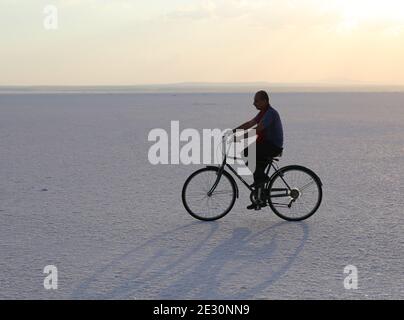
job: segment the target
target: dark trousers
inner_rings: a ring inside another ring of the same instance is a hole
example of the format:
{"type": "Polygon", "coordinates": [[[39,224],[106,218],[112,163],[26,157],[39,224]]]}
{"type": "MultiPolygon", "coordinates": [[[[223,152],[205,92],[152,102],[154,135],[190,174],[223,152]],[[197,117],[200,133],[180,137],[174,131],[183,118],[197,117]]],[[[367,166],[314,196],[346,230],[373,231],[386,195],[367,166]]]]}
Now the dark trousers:
{"type": "MultiPolygon", "coordinates": [[[[253,175],[255,184],[259,184],[265,181],[266,176],[265,175],[265,169],[271,162],[269,158],[278,156],[282,153],[283,149],[276,146],[266,141],[256,143],[255,141],[256,153],[256,167],[253,175]]],[[[251,146],[249,146],[243,150],[244,157],[248,157],[248,151],[251,146]]],[[[248,162],[245,163],[248,165],[248,162]]]]}

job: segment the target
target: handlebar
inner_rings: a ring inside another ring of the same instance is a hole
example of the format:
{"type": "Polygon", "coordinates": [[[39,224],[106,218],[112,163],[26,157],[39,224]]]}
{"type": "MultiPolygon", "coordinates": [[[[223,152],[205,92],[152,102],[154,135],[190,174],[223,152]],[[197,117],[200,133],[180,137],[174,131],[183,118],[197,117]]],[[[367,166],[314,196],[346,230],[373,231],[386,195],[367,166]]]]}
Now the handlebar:
{"type": "Polygon", "coordinates": [[[236,132],[233,131],[229,129],[222,137],[222,154],[224,158],[230,157],[231,158],[235,160],[243,160],[242,158],[234,157],[229,156],[229,153],[231,145],[234,144],[234,140],[229,143],[227,149],[227,141],[229,138],[233,138],[236,136],[236,132]],[[224,148],[223,146],[224,144],[224,148]]]}

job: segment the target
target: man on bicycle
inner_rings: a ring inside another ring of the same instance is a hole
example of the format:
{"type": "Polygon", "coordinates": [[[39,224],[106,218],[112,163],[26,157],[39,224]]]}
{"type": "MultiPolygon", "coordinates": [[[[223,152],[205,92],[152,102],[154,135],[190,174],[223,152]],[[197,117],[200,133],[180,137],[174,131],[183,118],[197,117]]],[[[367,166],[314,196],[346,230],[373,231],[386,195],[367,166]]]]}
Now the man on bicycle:
{"type": "MultiPolygon", "coordinates": [[[[258,204],[253,203],[246,208],[250,210],[259,209],[267,204],[260,201],[260,198],[262,187],[269,179],[265,174],[265,169],[270,162],[270,158],[278,156],[283,152],[283,126],[278,112],[273,108],[269,102],[269,97],[266,91],[258,91],[254,97],[254,106],[260,111],[253,119],[241,125],[233,130],[234,134],[237,130],[248,130],[255,127],[257,138],[255,142],[256,154],[256,167],[253,175],[254,177],[254,185],[257,189],[257,194],[258,204]]],[[[248,157],[249,146],[243,150],[244,157],[248,157]]]]}

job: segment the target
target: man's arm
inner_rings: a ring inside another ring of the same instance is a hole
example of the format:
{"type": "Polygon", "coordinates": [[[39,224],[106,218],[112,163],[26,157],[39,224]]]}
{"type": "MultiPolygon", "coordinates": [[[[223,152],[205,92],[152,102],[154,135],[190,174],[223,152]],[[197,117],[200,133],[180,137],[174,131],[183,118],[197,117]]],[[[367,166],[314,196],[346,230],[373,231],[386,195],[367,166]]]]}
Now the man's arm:
{"type": "Polygon", "coordinates": [[[258,124],[256,128],[256,131],[257,133],[262,131],[266,128],[265,127],[264,119],[262,119],[258,124]]]}
{"type": "Polygon", "coordinates": [[[256,131],[259,132],[263,131],[266,128],[272,125],[273,121],[273,118],[268,112],[261,120],[258,124],[256,128],[256,131]]]}
{"type": "Polygon", "coordinates": [[[244,131],[250,129],[256,125],[257,124],[255,118],[251,120],[244,123],[238,127],[232,130],[234,134],[237,130],[242,130],[244,131]]]}
{"type": "Polygon", "coordinates": [[[253,118],[253,119],[244,123],[238,127],[232,130],[233,133],[235,133],[238,131],[246,131],[243,136],[237,137],[236,136],[236,141],[238,141],[249,138],[249,134],[248,130],[254,127],[257,123],[256,118],[253,118]]]}

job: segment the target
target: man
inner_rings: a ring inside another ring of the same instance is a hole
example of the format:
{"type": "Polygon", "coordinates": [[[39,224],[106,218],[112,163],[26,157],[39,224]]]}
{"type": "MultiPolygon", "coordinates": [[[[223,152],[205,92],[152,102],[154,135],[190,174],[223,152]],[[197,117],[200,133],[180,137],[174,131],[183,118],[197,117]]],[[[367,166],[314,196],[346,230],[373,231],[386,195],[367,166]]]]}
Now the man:
{"type": "MultiPolygon", "coordinates": [[[[283,129],[280,117],[277,111],[270,105],[268,93],[264,91],[260,91],[255,94],[253,105],[260,111],[253,119],[241,125],[232,131],[241,130],[247,130],[252,128],[255,126],[257,136],[256,145],[256,168],[254,172],[254,185],[257,189],[257,197],[259,201],[262,187],[269,179],[265,174],[265,169],[270,162],[268,158],[279,156],[283,150],[283,129]]],[[[261,203],[248,205],[247,209],[259,209],[266,205],[262,201],[261,203]]],[[[248,146],[243,152],[246,158],[248,155],[248,146]]]]}

